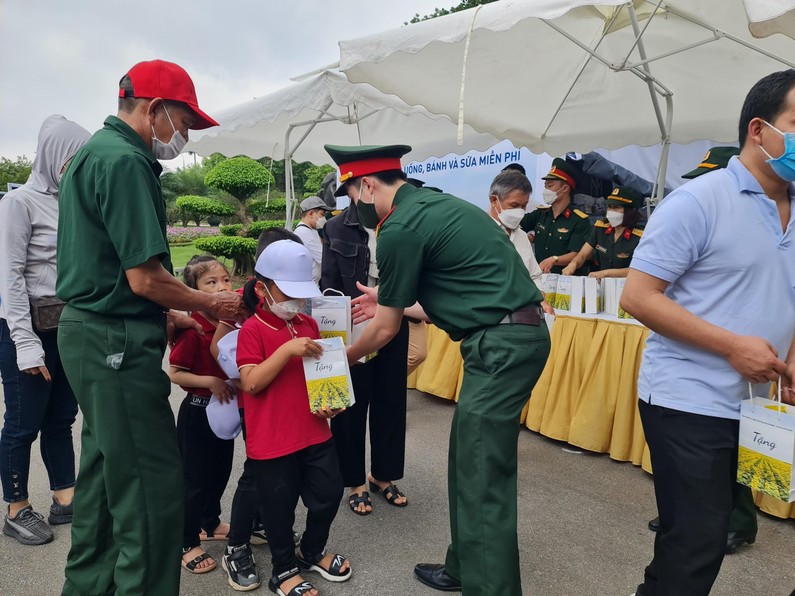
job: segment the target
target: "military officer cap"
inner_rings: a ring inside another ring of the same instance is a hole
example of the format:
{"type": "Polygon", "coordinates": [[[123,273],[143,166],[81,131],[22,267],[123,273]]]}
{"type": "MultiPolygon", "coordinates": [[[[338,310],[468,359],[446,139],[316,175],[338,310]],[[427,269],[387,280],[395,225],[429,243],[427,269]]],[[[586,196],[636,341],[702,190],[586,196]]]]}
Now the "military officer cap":
{"type": "Polygon", "coordinates": [[[643,207],[645,202],[643,194],[630,187],[624,186],[616,186],[606,200],[607,206],[633,207],[639,209],[643,207]]]}
{"type": "Polygon", "coordinates": [[[338,166],[340,174],[340,184],[334,196],[343,196],[347,194],[347,182],[353,178],[390,170],[401,170],[401,157],[412,150],[409,145],[397,145],[379,146],[375,145],[363,146],[342,146],[325,144],[324,148],[332,159],[338,166]]]}
{"type": "Polygon", "coordinates": [[[729,161],[732,156],[739,155],[740,151],[739,147],[725,146],[711,148],[706,154],[697,168],[683,175],[682,178],[688,179],[692,179],[711,171],[727,167],[729,161]]]}
{"type": "Polygon", "coordinates": [[[541,178],[544,180],[561,180],[568,184],[572,189],[576,188],[576,172],[572,166],[562,158],[555,158],[553,160],[551,169],[547,175],[541,178]]]}

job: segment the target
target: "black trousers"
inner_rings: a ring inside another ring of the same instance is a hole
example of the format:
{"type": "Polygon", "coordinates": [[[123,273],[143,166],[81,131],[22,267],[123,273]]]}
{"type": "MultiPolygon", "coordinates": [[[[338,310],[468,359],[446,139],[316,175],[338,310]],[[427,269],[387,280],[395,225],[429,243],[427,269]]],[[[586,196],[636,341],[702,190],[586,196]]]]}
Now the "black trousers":
{"type": "MultiPolygon", "coordinates": [[[[249,542],[253,529],[261,523],[262,515],[259,509],[260,505],[256,490],[256,483],[251,465],[248,458],[244,463],[243,472],[240,477],[234,494],[230,516],[230,531],[228,537],[228,547],[238,546],[249,542]]],[[[242,435],[245,441],[247,435],[245,425],[244,409],[240,407],[239,412],[241,420],[242,435]]]]}
{"type": "Polygon", "coordinates": [[[707,596],[717,576],[724,556],[730,517],[740,487],[736,482],[739,421],[688,413],[639,401],[639,410],[650,453],[654,476],[654,486],[660,518],[660,528],[655,537],[654,557],[645,571],[644,582],[638,589],[638,596],[707,596]]]}
{"type": "Polygon", "coordinates": [[[220,502],[227,485],[231,473],[234,450],[234,440],[219,439],[210,429],[206,414],[206,408],[191,403],[195,398],[189,394],[181,404],[177,420],[178,445],[183,463],[184,473],[185,502],[183,536],[183,548],[192,548],[200,544],[199,536],[200,530],[212,531],[220,524],[221,507],[220,502]]]}
{"type": "Polygon", "coordinates": [[[304,557],[311,557],[321,553],[325,548],[331,525],[338,511],[343,487],[333,438],[323,443],[311,446],[285,456],[267,460],[248,460],[256,482],[257,496],[261,503],[262,519],[272,556],[273,576],[278,575],[297,566],[293,536],[296,506],[300,497],[308,510],[305,530],[302,536],[301,549],[304,557]]]}
{"type": "Polygon", "coordinates": [[[356,403],[343,413],[332,419],[331,426],[337,448],[344,486],[353,487],[365,484],[366,475],[365,446],[368,412],[369,420],[371,455],[371,472],[376,479],[393,481],[402,478],[404,473],[406,418],[406,389],[408,346],[408,322],[404,319],[397,335],[379,351],[374,359],[364,364],[358,364],[351,367],[351,374],[356,403]]]}

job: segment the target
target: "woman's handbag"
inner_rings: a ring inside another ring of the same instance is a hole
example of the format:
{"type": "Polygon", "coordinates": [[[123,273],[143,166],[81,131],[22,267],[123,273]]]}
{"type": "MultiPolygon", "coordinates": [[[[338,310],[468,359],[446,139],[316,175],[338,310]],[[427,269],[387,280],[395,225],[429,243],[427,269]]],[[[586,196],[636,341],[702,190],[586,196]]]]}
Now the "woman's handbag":
{"type": "Polygon", "coordinates": [[[57,330],[61,314],[66,303],[55,297],[39,298],[31,299],[31,316],[33,328],[40,333],[51,332],[57,330]]]}

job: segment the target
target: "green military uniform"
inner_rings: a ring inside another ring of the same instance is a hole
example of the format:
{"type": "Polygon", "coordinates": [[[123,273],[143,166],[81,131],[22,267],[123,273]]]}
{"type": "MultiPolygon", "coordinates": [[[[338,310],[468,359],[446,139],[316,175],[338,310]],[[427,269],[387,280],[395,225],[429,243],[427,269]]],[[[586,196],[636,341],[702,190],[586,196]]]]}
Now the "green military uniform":
{"type": "MultiPolygon", "coordinates": [[[[643,233],[639,228],[625,228],[617,239],[615,233],[617,229],[604,220],[596,221],[588,243],[593,249],[591,260],[592,270],[624,269],[629,267],[633,255],[643,233]]],[[[606,199],[607,208],[618,206],[628,209],[638,209],[644,205],[644,198],[642,194],[628,187],[619,186],[615,188],[606,199]]]]}
{"type": "MultiPolygon", "coordinates": [[[[586,214],[579,210],[568,206],[556,217],[551,206],[543,206],[524,216],[520,224],[523,231],[534,233],[534,249],[536,258],[539,263],[550,257],[559,257],[571,252],[578,253],[590,237],[592,227],[586,214]]],[[[564,181],[571,189],[572,193],[576,187],[576,173],[564,159],[554,158],[550,172],[541,179],[564,181]]],[[[550,273],[561,273],[564,266],[557,265],[551,268],[550,273]]],[[[581,267],[575,274],[587,274],[587,267],[581,267]]]]}
{"type": "MultiPolygon", "coordinates": [[[[546,362],[549,350],[549,335],[542,316],[539,324],[499,324],[522,307],[539,305],[542,298],[510,240],[482,209],[448,194],[403,183],[393,199],[393,209],[378,228],[377,258],[380,274],[378,303],[386,307],[405,308],[419,302],[434,324],[447,332],[453,340],[461,340],[464,374],[458,405],[453,419],[450,438],[448,485],[452,541],[445,559],[446,574],[462,583],[464,596],[521,595],[517,533],[517,447],[520,414],[546,362]]],[[[350,171],[353,178],[367,174],[366,168],[347,168],[348,163],[378,158],[390,148],[347,148],[326,146],[344,176],[350,171]]]]}
{"type": "MultiPolygon", "coordinates": [[[[733,510],[730,519],[729,527],[728,550],[733,551],[748,539],[756,537],[758,528],[756,507],[754,502],[752,490],[748,487],[738,483],[733,510]]],[[[683,175],[682,178],[692,179],[706,173],[726,167],[732,156],[739,155],[741,149],[731,146],[714,147],[707,152],[702,161],[695,169],[683,175]]]]}
{"type": "Polygon", "coordinates": [[[165,206],[158,177],[162,168],[140,136],[122,120],[111,116],[74,158],[61,183],[58,246],[58,296],[67,302],[59,325],[58,344],[66,373],[84,416],[80,467],[76,485],[71,551],[68,558],[64,594],[120,594],[173,595],[178,593],[183,499],[182,474],[173,414],[169,404],[170,382],[161,365],[166,345],[164,308],[132,293],[124,272],[156,256],[169,271],[171,267],[166,232],[165,206]]]}
{"type": "Polygon", "coordinates": [[[603,221],[597,221],[588,243],[593,247],[592,264],[591,270],[623,269],[629,267],[631,259],[643,233],[641,229],[635,228],[626,228],[619,237],[615,240],[615,228],[603,221]]]}
{"type": "MultiPolygon", "coordinates": [[[[540,207],[534,211],[524,216],[520,225],[525,232],[535,232],[534,248],[537,261],[540,262],[549,257],[565,255],[570,252],[578,252],[590,237],[592,228],[586,214],[577,209],[566,208],[556,218],[551,207],[540,207]]],[[[563,266],[553,266],[550,273],[561,273],[563,266]]],[[[582,273],[582,268],[577,273],[582,273]]]]}

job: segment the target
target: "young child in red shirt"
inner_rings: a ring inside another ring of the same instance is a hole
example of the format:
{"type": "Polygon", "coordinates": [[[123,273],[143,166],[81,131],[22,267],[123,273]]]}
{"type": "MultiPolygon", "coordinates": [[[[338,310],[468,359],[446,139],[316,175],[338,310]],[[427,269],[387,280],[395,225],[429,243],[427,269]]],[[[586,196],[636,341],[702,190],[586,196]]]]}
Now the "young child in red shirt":
{"type": "Polygon", "coordinates": [[[254,477],[272,557],[273,571],[268,587],[280,596],[317,595],[315,588],[301,577],[299,569],[318,572],[329,581],[345,581],[351,577],[350,564],[344,556],[324,551],[331,526],[338,510],[343,488],[338,459],[327,420],[342,410],[324,410],[315,414],[311,413],[301,357],[309,356],[320,357],[322,347],[313,340],[320,338],[317,324],[312,318],[300,313],[305,299],[322,295],[312,278],[312,256],[304,246],[288,240],[271,243],[258,258],[255,270],[257,279],[255,290],[261,301],[254,315],[243,324],[238,336],[237,357],[245,399],[246,451],[254,477]],[[293,542],[294,511],[300,497],[308,509],[306,527],[297,550],[293,542]]]}
{"type": "MultiPolygon", "coordinates": [[[[185,507],[182,566],[191,573],[206,573],[216,568],[216,562],[200,545],[200,540],[225,540],[230,526],[220,520],[220,502],[231,473],[235,441],[218,438],[210,428],[206,413],[206,407],[214,393],[219,399],[228,399],[234,392],[225,382],[227,377],[209,350],[218,322],[207,313],[193,312],[190,316],[201,325],[204,336],[192,329],[183,331],[177,338],[169,356],[171,380],[188,393],[180,407],[177,422],[178,439],[184,470],[185,507]]],[[[225,266],[212,257],[194,256],[185,267],[183,274],[186,286],[209,293],[231,290],[231,281],[225,266]]]]}

